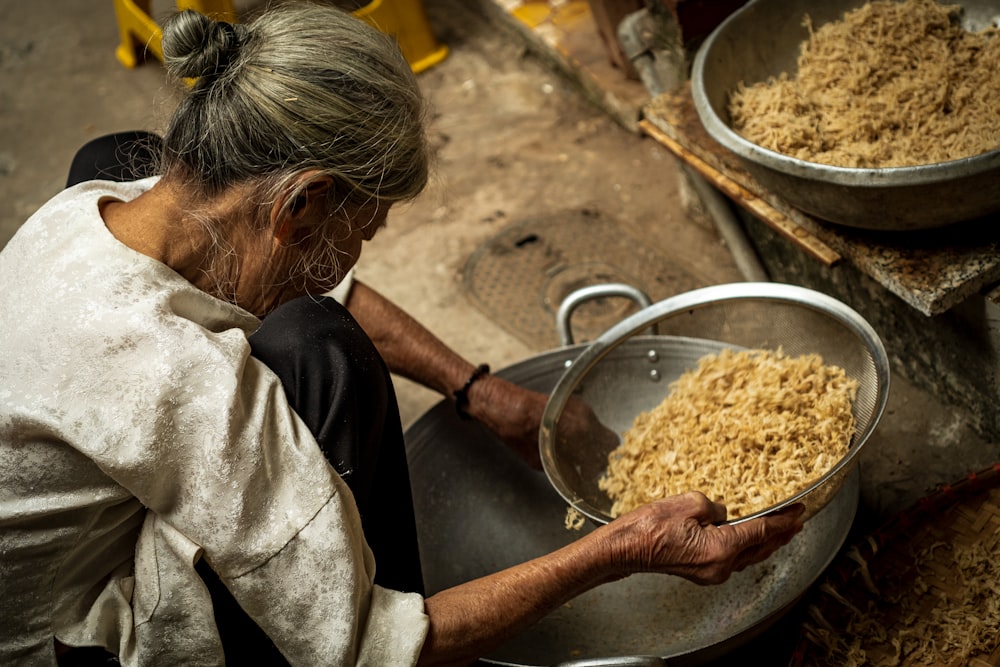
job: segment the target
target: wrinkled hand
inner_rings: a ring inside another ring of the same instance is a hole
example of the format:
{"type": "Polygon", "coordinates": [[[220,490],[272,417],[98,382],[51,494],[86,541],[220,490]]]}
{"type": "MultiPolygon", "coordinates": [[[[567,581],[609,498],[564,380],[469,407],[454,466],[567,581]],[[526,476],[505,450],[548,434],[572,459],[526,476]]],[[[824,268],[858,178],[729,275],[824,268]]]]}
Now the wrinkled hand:
{"type": "Polygon", "coordinates": [[[520,457],[535,468],[541,469],[538,441],[538,433],[543,413],[548,400],[548,395],[523,388],[513,383],[493,375],[487,375],[475,385],[476,393],[470,397],[468,412],[498,436],[520,457]]]}
{"type": "MultiPolygon", "coordinates": [[[[539,430],[544,412],[549,399],[549,394],[532,391],[493,375],[484,377],[478,384],[479,392],[470,403],[469,412],[496,434],[519,456],[535,469],[541,469],[539,450],[539,430]]],[[[601,444],[609,450],[618,444],[618,436],[601,423],[589,405],[573,395],[567,402],[559,419],[559,433],[561,438],[582,441],[598,439],[607,442],[601,444]]]]}
{"type": "Polygon", "coordinates": [[[591,406],[577,396],[573,395],[568,398],[556,425],[560,442],[574,443],[578,447],[585,447],[588,451],[609,452],[620,444],[620,437],[600,421],[591,406]]]}
{"type": "Polygon", "coordinates": [[[620,517],[606,527],[612,535],[611,548],[622,557],[620,562],[623,573],[658,572],[677,575],[701,585],[716,584],[726,581],[732,573],[764,560],[801,530],[804,506],[798,504],[757,519],[736,524],[717,524],[725,520],[727,512],[725,506],[711,501],[701,493],[690,492],[645,505],[620,517]]]}

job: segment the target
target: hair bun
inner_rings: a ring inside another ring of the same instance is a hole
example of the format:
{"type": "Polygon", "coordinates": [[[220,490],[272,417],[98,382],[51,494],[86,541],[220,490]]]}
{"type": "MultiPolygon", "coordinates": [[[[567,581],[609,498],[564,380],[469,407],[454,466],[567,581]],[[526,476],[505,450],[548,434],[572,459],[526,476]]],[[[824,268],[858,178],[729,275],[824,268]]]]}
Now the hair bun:
{"type": "Polygon", "coordinates": [[[165,67],[171,74],[183,78],[216,77],[227,71],[245,40],[248,30],[243,26],[213,20],[196,11],[186,10],[173,16],[164,24],[162,45],[165,67]]]}

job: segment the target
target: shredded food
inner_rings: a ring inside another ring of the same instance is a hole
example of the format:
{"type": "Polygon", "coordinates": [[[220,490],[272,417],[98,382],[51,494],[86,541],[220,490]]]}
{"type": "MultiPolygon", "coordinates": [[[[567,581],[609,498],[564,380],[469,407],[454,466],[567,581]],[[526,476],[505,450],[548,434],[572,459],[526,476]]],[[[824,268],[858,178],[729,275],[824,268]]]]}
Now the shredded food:
{"type": "Polygon", "coordinates": [[[587,518],[575,508],[571,506],[567,508],[565,519],[565,526],[567,530],[572,530],[579,531],[583,526],[587,518]]]}
{"type": "Polygon", "coordinates": [[[647,502],[695,489],[727,506],[729,519],[742,517],[791,497],[827,472],[848,451],[855,426],[852,408],[858,384],[839,367],[825,364],[818,354],[789,357],[782,350],[726,350],[701,358],[695,368],[681,375],[670,387],[670,394],[655,408],[639,415],[609,456],[609,465],[599,485],[613,501],[611,513],[616,517],[647,502]]]}
{"type": "Polygon", "coordinates": [[[813,630],[813,639],[827,649],[818,664],[840,667],[882,667],[954,665],[996,665],[990,658],[1000,642],[1000,535],[994,533],[992,538],[970,544],[935,543],[917,552],[914,563],[918,574],[910,583],[891,592],[872,590],[873,596],[862,611],[851,604],[852,618],[840,633],[822,625],[813,630]]]}
{"type": "Polygon", "coordinates": [[[1000,33],[995,26],[973,33],[960,26],[961,7],[924,0],[874,0],[815,30],[808,14],[803,20],[811,36],[801,44],[796,75],[783,74],[749,86],[741,82],[728,100],[733,129],[754,144],[803,160],[842,167],[871,168],[925,165],[977,155],[1000,147],[1000,33]]]}

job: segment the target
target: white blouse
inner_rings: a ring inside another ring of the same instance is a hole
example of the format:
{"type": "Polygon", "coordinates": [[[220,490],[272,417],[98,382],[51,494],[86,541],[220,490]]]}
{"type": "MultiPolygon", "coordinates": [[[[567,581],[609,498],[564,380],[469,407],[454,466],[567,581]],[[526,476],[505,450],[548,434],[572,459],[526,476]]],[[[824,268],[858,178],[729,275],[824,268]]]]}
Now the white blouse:
{"type": "Polygon", "coordinates": [[[153,184],[154,179],[133,183],[87,182],[60,193],[27,221],[0,255],[0,664],[54,665],[53,637],[70,646],[101,645],[120,655],[123,665],[216,665],[224,663],[208,594],[192,565],[203,556],[292,664],[308,665],[407,665],[415,663],[429,626],[420,596],[387,590],[372,584],[375,569],[352,496],[287,401],[278,377],[250,355],[247,337],[260,323],[249,312],[206,295],[166,266],[124,246],[108,232],[97,210],[101,198],[132,199],[153,184]]]}

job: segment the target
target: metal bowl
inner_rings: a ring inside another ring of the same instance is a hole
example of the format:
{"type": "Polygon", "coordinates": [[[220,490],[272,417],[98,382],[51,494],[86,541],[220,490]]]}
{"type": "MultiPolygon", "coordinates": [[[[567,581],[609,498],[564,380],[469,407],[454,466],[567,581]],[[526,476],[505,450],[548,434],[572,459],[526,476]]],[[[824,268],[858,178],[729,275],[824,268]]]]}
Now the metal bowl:
{"type": "Polygon", "coordinates": [[[725,348],[782,350],[792,356],[816,352],[826,363],[839,366],[859,384],[853,407],[855,429],[848,452],[827,473],[796,494],[776,504],[732,521],[737,524],[794,503],[804,503],[808,520],[832,500],[857,466],[857,457],[883,414],[888,398],[890,372],[887,354],[877,334],[861,316],[838,300],[807,288],[773,283],[738,283],[702,288],[661,301],[621,321],[592,342],[570,366],[553,391],[543,415],[539,438],[542,464],[550,483],[568,504],[596,523],[610,522],[612,501],[599,486],[611,453],[620,443],[619,435],[629,428],[637,415],[658,405],[669,392],[669,385],[686,371],[695,367],[701,356],[725,348]],[[577,429],[567,403],[578,399],[589,405],[608,431],[577,429]]]}
{"type": "MultiPolygon", "coordinates": [[[[933,228],[976,219],[1000,210],[1000,148],[976,156],[928,165],[872,169],[837,167],[797,159],[761,147],[741,137],[732,129],[727,107],[729,96],[741,81],[751,85],[784,72],[795,73],[800,44],[809,37],[801,19],[808,13],[816,27],[841,18],[844,13],[865,4],[864,0],[754,0],[722,22],[699,49],[694,60],[691,81],[695,107],[709,135],[740,158],[748,171],[761,185],[803,211],[827,221],[858,228],[899,231],[933,228]]],[[[996,23],[1000,13],[998,0],[957,0],[964,11],[963,26],[975,31],[996,23]]]]}

